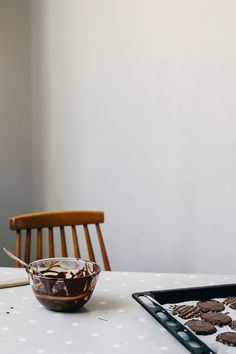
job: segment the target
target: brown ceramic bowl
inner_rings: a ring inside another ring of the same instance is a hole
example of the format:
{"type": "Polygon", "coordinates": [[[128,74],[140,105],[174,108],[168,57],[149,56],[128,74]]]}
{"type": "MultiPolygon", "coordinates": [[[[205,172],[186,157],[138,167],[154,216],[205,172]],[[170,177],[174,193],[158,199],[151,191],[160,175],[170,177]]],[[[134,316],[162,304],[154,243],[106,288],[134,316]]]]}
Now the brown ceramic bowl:
{"type": "Polygon", "coordinates": [[[30,281],[34,293],[38,301],[49,310],[56,311],[74,311],[80,308],[90,299],[96,284],[100,272],[100,268],[96,263],[75,258],[69,258],[66,257],[62,258],[51,258],[38,260],[31,263],[31,267],[41,274],[36,274],[30,271],[29,273],[30,281]]]}

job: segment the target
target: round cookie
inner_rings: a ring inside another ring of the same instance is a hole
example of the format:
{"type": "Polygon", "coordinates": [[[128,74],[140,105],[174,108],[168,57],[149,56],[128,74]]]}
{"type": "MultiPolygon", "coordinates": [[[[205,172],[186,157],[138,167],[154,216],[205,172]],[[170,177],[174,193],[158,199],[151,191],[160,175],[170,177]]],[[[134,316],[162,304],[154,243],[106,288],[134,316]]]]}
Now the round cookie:
{"type": "Polygon", "coordinates": [[[216,332],[216,329],[214,325],[208,322],[206,322],[202,320],[193,319],[186,322],[185,325],[189,327],[194,333],[202,335],[207,335],[212,334],[216,332]]]}
{"type": "Polygon", "coordinates": [[[224,344],[231,346],[236,346],[236,333],[234,332],[226,332],[222,333],[221,332],[218,336],[217,334],[216,341],[218,341],[224,344]]]}
{"type": "Polygon", "coordinates": [[[229,325],[230,328],[236,330],[236,320],[232,321],[229,325]]]}
{"type": "Polygon", "coordinates": [[[206,321],[207,322],[211,323],[214,325],[222,326],[230,324],[232,320],[231,317],[225,314],[217,312],[206,312],[208,313],[203,313],[201,316],[202,320],[206,321]]]}
{"type": "Polygon", "coordinates": [[[223,304],[216,300],[209,300],[205,301],[199,301],[197,304],[197,305],[203,313],[204,312],[219,312],[224,310],[225,308],[224,304],[223,304]]]}

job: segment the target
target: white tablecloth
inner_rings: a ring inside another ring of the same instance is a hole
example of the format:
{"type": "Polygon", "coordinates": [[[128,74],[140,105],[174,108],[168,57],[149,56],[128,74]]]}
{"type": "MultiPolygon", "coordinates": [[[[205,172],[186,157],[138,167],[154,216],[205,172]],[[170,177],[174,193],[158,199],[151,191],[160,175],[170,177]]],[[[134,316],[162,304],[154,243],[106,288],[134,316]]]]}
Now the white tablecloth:
{"type": "MultiPolygon", "coordinates": [[[[2,354],[20,353],[25,354],[102,354],[159,353],[174,354],[189,353],[186,349],[177,341],[131,297],[132,293],[142,291],[228,283],[236,283],[236,276],[228,275],[207,275],[173,274],[116,272],[101,272],[95,291],[91,299],[78,313],[63,313],[51,312],[38,303],[33,294],[30,286],[24,286],[4,289],[0,289],[0,346],[2,354]]],[[[25,274],[24,269],[6,268],[0,268],[0,280],[19,277],[25,274]]]]}

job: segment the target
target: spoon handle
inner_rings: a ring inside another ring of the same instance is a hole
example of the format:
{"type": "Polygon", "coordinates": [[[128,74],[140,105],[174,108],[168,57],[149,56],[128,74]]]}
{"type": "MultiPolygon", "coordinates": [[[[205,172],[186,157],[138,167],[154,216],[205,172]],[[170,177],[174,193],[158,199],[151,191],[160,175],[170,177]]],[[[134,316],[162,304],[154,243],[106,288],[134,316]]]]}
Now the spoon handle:
{"type": "Polygon", "coordinates": [[[32,273],[38,275],[42,277],[46,277],[43,274],[34,268],[29,264],[26,263],[16,256],[9,251],[5,248],[3,248],[4,252],[11,258],[17,261],[21,264],[32,273]]]}
{"type": "Polygon", "coordinates": [[[11,258],[17,261],[23,265],[24,267],[29,268],[29,265],[23,261],[19,258],[17,257],[5,248],[3,248],[4,252],[11,258]]]}

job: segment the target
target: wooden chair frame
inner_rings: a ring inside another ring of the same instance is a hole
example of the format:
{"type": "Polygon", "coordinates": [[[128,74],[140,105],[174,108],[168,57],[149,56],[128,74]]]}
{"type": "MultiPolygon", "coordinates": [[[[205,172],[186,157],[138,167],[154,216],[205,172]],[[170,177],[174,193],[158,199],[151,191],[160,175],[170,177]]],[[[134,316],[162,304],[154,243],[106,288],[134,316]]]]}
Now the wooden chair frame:
{"type": "MultiPolygon", "coordinates": [[[[55,257],[54,236],[54,228],[60,228],[60,236],[62,257],[67,257],[68,255],[65,231],[65,227],[71,227],[71,232],[74,250],[74,256],[81,259],[81,255],[76,227],[82,224],[88,252],[89,260],[96,262],[95,256],[92,243],[88,225],[94,224],[95,226],[105,271],[110,271],[111,269],[108,257],[102,235],[100,224],[104,222],[104,212],[100,211],[51,211],[49,212],[42,212],[26,214],[14,216],[9,219],[10,229],[16,231],[16,256],[21,258],[22,232],[24,229],[25,233],[25,247],[24,260],[28,263],[30,262],[32,230],[36,229],[37,234],[36,251],[36,259],[43,259],[43,229],[48,229],[48,258],[55,257]]],[[[20,267],[19,261],[15,266],[20,267]]]]}

